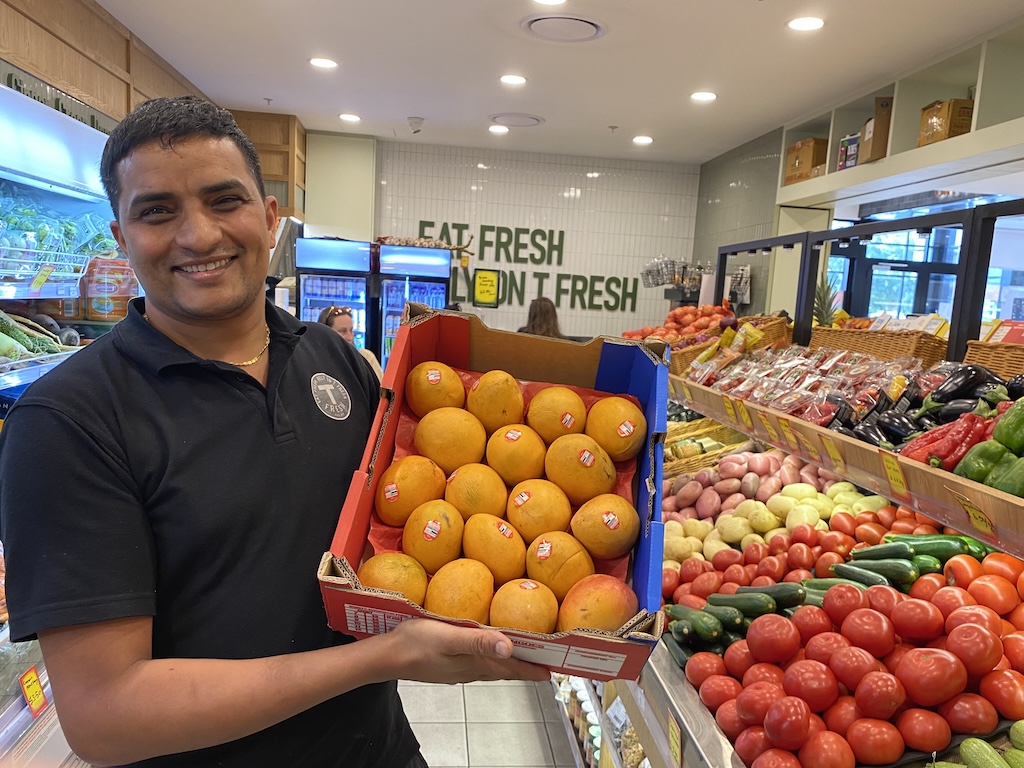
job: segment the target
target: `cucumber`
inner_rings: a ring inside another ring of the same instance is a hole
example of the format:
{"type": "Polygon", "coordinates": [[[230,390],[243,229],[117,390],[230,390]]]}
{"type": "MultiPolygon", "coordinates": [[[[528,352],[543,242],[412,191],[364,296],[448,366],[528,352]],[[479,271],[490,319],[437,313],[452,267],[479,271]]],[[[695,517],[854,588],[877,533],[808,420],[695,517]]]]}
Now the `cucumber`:
{"type": "Polygon", "coordinates": [[[884,576],[869,570],[847,563],[840,563],[832,566],[832,570],[838,577],[850,579],[866,586],[892,586],[891,582],[884,576]]]}
{"type": "Polygon", "coordinates": [[[1015,748],[1024,750],[1024,720],[1014,722],[1009,731],[1009,736],[1015,748]]]}
{"type": "Polygon", "coordinates": [[[817,590],[809,588],[805,590],[805,600],[804,605],[812,605],[818,607],[822,607],[826,590],[817,590]]]}
{"type": "Polygon", "coordinates": [[[990,744],[978,738],[970,737],[962,742],[959,749],[960,757],[969,768],[1009,768],[1008,764],[990,744]]]}
{"type": "Polygon", "coordinates": [[[745,617],[743,623],[743,627],[742,629],[744,636],[752,623],[754,619],[751,617],[745,617]]]}
{"type": "Polygon", "coordinates": [[[919,573],[922,575],[930,573],[938,573],[943,571],[943,564],[936,558],[930,555],[915,555],[911,561],[918,569],[919,573]]]}
{"type": "Polygon", "coordinates": [[[916,553],[914,547],[906,541],[894,541],[850,551],[851,558],[856,561],[864,560],[901,559],[911,560],[916,553]]]}
{"type": "Polygon", "coordinates": [[[965,541],[968,547],[969,553],[979,561],[983,560],[987,555],[994,551],[998,551],[984,543],[970,536],[963,535],[958,537],[965,541]]]}
{"type": "Polygon", "coordinates": [[[727,630],[723,634],[723,642],[726,648],[736,642],[745,639],[743,635],[737,632],[732,632],[727,630]]]}
{"type": "Polygon", "coordinates": [[[706,643],[712,643],[720,639],[723,631],[723,626],[718,618],[701,610],[679,605],[673,605],[670,612],[667,605],[666,609],[671,617],[681,621],[688,621],[692,629],[691,643],[694,636],[706,643]]]}
{"type": "Polygon", "coordinates": [[[686,664],[689,659],[694,653],[690,648],[677,642],[671,634],[663,634],[662,639],[670,655],[678,666],[682,669],[685,669],[686,664]]]}
{"type": "Polygon", "coordinates": [[[1009,748],[1003,751],[1003,758],[1010,768],[1024,768],[1024,751],[1014,748],[1009,748]]]}
{"type": "Polygon", "coordinates": [[[842,584],[852,585],[863,590],[867,590],[867,586],[860,582],[845,578],[832,577],[834,578],[815,578],[804,580],[802,583],[805,589],[820,591],[826,591],[832,587],[842,584]]]}
{"type": "Polygon", "coordinates": [[[882,540],[887,542],[902,541],[911,545],[916,553],[936,557],[943,564],[952,557],[959,554],[970,554],[970,549],[966,541],[960,536],[940,534],[923,535],[905,534],[886,534],[882,540]]]}
{"type": "Polygon", "coordinates": [[[708,604],[701,610],[718,618],[721,623],[724,630],[728,632],[742,632],[744,615],[740,610],[734,607],[708,604]]]}
{"type": "Polygon", "coordinates": [[[713,653],[719,656],[724,656],[727,645],[724,640],[725,634],[724,632],[721,638],[711,642],[707,642],[697,639],[692,642],[691,646],[695,652],[708,652],[713,653]]]}
{"type": "Polygon", "coordinates": [[[688,645],[691,639],[694,635],[693,627],[689,620],[685,619],[680,619],[669,622],[668,627],[670,636],[683,646],[688,645]]]}
{"type": "Polygon", "coordinates": [[[919,570],[910,560],[900,559],[887,559],[883,560],[872,560],[856,561],[853,566],[883,576],[895,585],[908,585],[916,581],[920,576],[919,570]]]}
{"type": "Polygon", "coordinates": [[[708,604],[736,608],[742,612],[745,617],[752,618],[769,613],[775,613],[777,609],[776,601],[769,595],[757,592],[742,594],[737,593],[733,595],[715,594],[709,595],[708,604]]]}
{"type": "Polygon", "coordinates": [[[805,595],[805,589],[802,584],[793,582],[785,583],[756,587],[748,586],[738,587],[736,594],[767,594],[775,600],[777,610],[801,605],[804,601],[805,595]]]}

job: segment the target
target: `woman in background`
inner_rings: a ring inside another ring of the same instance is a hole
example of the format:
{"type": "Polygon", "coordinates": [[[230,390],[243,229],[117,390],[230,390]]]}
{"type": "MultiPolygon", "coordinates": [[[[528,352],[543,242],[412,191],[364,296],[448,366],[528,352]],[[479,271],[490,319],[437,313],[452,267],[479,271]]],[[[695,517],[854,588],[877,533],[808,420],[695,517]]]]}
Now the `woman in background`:
{"type": "MultiPolygon", "coordinates": [[[[351,308],[331,306],[321,311],[317,322],[327,325],[349,343],[354,345],[354,325],[352,312],[351,308]]],[[[380,363],[372,351],[364,348],[358,350],[370,365],[377,377],[378,381],[382,380],[383,373],[380,363]]]]}
{"type": "Polygon", "coordinates": [[[518,332],[556,338],[566,338],[560,330],[555,305],[551,300],[545,297],[539,297],[532,301],[529,308],[527,323],[524,327],[519,328],[518,332]]]}

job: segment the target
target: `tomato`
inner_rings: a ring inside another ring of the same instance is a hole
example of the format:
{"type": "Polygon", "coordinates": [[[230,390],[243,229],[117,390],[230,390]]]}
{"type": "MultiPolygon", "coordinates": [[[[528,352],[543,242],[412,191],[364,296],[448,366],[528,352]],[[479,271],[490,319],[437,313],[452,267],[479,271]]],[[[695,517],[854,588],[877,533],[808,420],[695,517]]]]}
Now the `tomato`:
{"type": "Polygon", "coordinates": [[[930,525],[937,528],[942,527],[940,523],[935,520],[915,511],[912,515],[918,524],[925,524],[930,525]]]}
{"type": "Polygon", "coordinates": [[[964,690],[967,684],[967,672],[962,662],[951,651],[929,648],[916,648],[908,651],[897,664],[895,674],[903,685],[910,700],[923,707],[931,707],[946,701],[964,690]]]}
{"type": "Polygon", "coordinates": [[[763,725],[768,708],[776,701],[787,695],[782,686],[768,682],[756,682],[744,688],[736,698],[735,706],[737,716],[744,726],[763,725]]]}
{"type": "Polygon", "coordinates": [[[870,545],[876,545],[880,543],[883,536],[889,531],[881,525],[876,522],[866,522],[857,525],[854,536],[858,541],[864,542],[870,545]]]}
{"type": "Polygon", "coordinates": [[[845,512],[836,512],[828,519],[830,530],[842,533],[853,538],[857,525],[852,515],[845,512]]]}
{"type": "Polygon", "coordinates": [[[907,643],[901,643],[896,645],[892,652],[886,656],[882,661],[884,665],[889,672],[894,673],[898,663],[907,652],[915,647],[907,643]]]}
{"type": "Polygon", "coordinates": [[[892,651],[895,646],[895,634],[892,622],[881,613],[868,608],[860,608],[851,612],[844,620],[841,627],[841,634],[849,639],[851,644],[865,649],[877,658],[883,657],[892,651]]]}
{"type": "Polygon", "coordinates": [[[972,624],[962,624],[952,629],[946,640],[946,649],[955,654],[965,666],[969,675],[976,676],[992,671],[1000,661],[1004,653],[1003,644],[998,636],[990,630],[980,625],[972,624]]]}
{"type": "MultiPolygon", "coordinates": [[[[758,563],[756,572],[757,577],[766,576],[771,578],[776,582],[780,581],[787,571],[787,565],[781,560],[779,555],[774,555],[766,558],[758,563]]],[[[774,542],[780,536],[775,536],[772,541],[774,542]]]]}
{"type": "Polygon", "coordinates": [[[767,750],[757,757],[750,768],[801,768],[800,763],[796,756],[790,751],[777,748],[772,748],[767,750]]]}
{"type": "Polygon", "coordinates": [[[843,555],[836,552],[825,552],[818,557],[814,565],[814,571],[816,576],[820,578],[828,578],[834,576],[832,570],[832,566],[844,562],[845,559],[843,555]]]}
{"type": "Polygon", "coordinates": [[[690,594],[681,594],[675,602],[676,604],[700,610],[708,603],[705,598],[690,594]]]}
{"type": "Polygon", "coordinates": [[[988,672],[982,679],[979,688],[979,694],[993,704],[1001,716],[1007,719],[1016,720],[1024,718],[1024,674],[1011,669],[988,672]]]}
{"type": "Polygon", "coordinates": [[[723,658],[714,653],[704,651],[693,654],[687,662],[685,670],[685,677],[694,687],[699,689],[704,680],[714,675],[726,675],[728,671],[723,658]]]}
{"type": "Polygon", "coordinates": [[[998,575],[984,574],[971,581],[967,588],[969,593],[975,598],[980,605],[984,605],[990,608],[1000,615],[1009,613],[1021,603],[1014,583],[998,575]]]}
{"type": "Polygon", "coordinates": [[[724,580],[721,572],[716,571],[702,573],[692,582],[691,593],[705,598],[712,594],[717,593],[722,586],[724,580]]]}
{"type": "Polygon", "coordinates": [[[750,653],[745,639],[741,639],[729,645],[723,656],[723,660],[730,675],[737,679],[741,679],[746,671],[756,662],[750,653]]]}
{"type": "Polygon", "coordinates": [[[972,623],[984,626],[998,636],[1002,634],[1002,623],[998,615],[990,607],[979,605],[967,605],[955,609],[946,617],[945,628],[947,634],[954,628],[962,624],[972,623]]]}
{"type": "Polygon", "coordinates": [[[817,661],[804,659],[792,664],[785,670],[783,684],[786,695],[796,696],[804,700],[812,712],[823,712],[835,702],[839,695],[837,679],[829,667],[817,661]]]}
{"type": "Polygon", "coordinates": [[[809,733],[812,737],[814,733],[821,731],[826,731],[827,729],[823,719],[819,715],[812,712],[809,723],[809,733]]]}
{"type": "Polygon", "coordinates": [[[864,717],[856,705],[855,698],[849,694],[841,697],[824,713],[823,718],[828,730],[835,732],[846,737],[848,727],[854,722],[864,717]]]}
{"type": "Polygon", "coordinates": [[[850,646],[850,641],[839,633],[830,631],[816,634],[805,644],[805,657],[828,665],[832,655],[838,648],[850,646]]]}
{"type": "Polygon", "coordinates": [[[758,682],[769,682],[777,684],[781,689],[784,677],[784,671],[777,664],[757,662],[749,667],[742,677],[742,684],[744,688],[758,682]]]}
{"type": "Polygon", "coordinates": [[[976,578],[984,574],[981,563],[971,555],[961,554],[953,557],[946,561],[943,572],[948,584],[965,588],[976,578]]]}
{"type": "Polygon", "coordinates": [[[828,731],[824,731],[810,736],[806,744],[800,750],[798,755],[800,764],[803,768],[855,768],[856,759],[852,748],[842,735],[828,731]]]}
{"type": "Polygon", "coordinates": [[[791,536],[787,533],[781,533],[772,537],[768,544],[769,551],[771,555],[775,555],[787,551],[793,542],[791,536]]]}
{"type": "Polygon", "coordinates": [[[744,560],[745,564],[751,565],[755,565],[770,554],[768,546],[765,544],[757,542],[752,542],[743,550],[744,560]]]}
{"type": "Polygon", "coordinates": [[[772,744],[782,749],[799,750],[806,742],[809,736],[810,710],[806,702],[796,696],[786,696],[772,704],[767,711],[764,722],[765,732],[772,744]]]}
{"type": "Polygon", "coordinates": [[[931,602],[939,608],[944,617],[948,618],[949,614],[955,609],[965,605],[976,605],[977,601],[963,588],[951,586],[943,586],[932,595],[931,602]]]}
{"type": "Polygon", "coordinates": [[[897,518],[896,517],[897,508],[891,505],[887,505],[878,509],[875,513],[878,518],[880,524],[886,528],[890,528],[897,518]]]}
{"type": "Polygon", "coordinates": [[[770,586],[777,583],[775,579],[769,576],[759,575],[754,578],[751,582],[751,586],[770,586]]]}
{"type": "Polygon", "coordinates": [[[735,751],[745,765],[749,768],[760,754],[772,748],[772,744],[768,738],[762,726],[753,726],[747,728],[736,738],[734,746],[735,751]]]}
{"type": "Polygon", "coordinates": [[[736,584],[739,586],[748,586],[752,580],[745,569],[744,565],[736,564],[732,564],[726,568],[723,574],[723,582],[736,584]]]}
{"type": "Polygon", "coordinates": [[[705,572],[703,564],[705,561],[691,557],[686,560],[680,565],[679,574],[681,583],[689,583],[693,581],[701,574],[705,572]]]}
{"type": "Polygon", "coordinates": [[[891,620],[894,630],[903,640],[913,642],[926,642],[944,634],[945,619],[939,608],[930,602],[914,598],[908,598],[895,607],[891,616],[891,620]]]}
{"type": "Polygon", "coordinates": [[[740,683],[727,675],[713,675],[704,679],[699,688],[699,697],[712,713],[716,712],[719,706],[731,699],[735,699],[743,689],[740,683]]]}
{"type": "Polygon", "coordinates": [[[1024,600],[1024,572],[1018,579],[1016,583],[1018,593],[1024,600]]]}
{"type": "Polygon", "coordinates": [[[890,529],[891,533],[902,534],[912,534],[919,526],[914,520],[903,518],[905,519],[896,519],[890,529]]]}
{"type": "Polygon", "coordinates": [[[1015,625],[1009,621],[1001,617],[1002,629],[1000,637],[1004,637],[1010,634],[1012,634],[1018,631],[1015,625]]]}
{"type": "Polygon", "coordinates": [[[1024,672],[1024,633],[1017,632],[1007,636],[1001,639],[1004,654],[1008,660],[1011,668],[1019,672],[1024,672]]]}
{"type": "Polygon", "coordinates": [[[822,547],[824,553],[838,553],[844,557],[848,556],[856,542],[852,536],[837,530],[820,533],[819,542],[822,547]]]}
{"type": "Polygon", "coordinates": [[[987,555],[982,562],[982,569],[985,574],[998,575],[1016,585],[1017,580],[1024,572],[1024,561],[1011,555],[999,552],[994,552],[987,555]]]}
{"type": "Polygon", "coordinates": [[[743,565],[745,561],[744,553],[731,547],[724,548],[716,552],[711,559],[711,563],[716,571],[724,572],[730,566],[736,564],[743,565]]]}
{"type": "Polygon", "coordinates": [[[854,516],[855,522],[859,525],[867,524],[880,525],[879,517],[874,512],[868,511],[860,512],[854,516]]]}
{"type": "Polygon", "coordinates": [[[864,590],[845,584],[839,584],[828,589],[823,600],[823,608],[836,626],[841,626],[845,618],[854,610],[861,608],[867,608],[869,604],[868,598],[864,590]]]}
{"type": "Polygon", "coordinates": [[[800,583],[808,579],[814,578],[815,574],[808,570],[804,569],[799,569],[788,572],[783,579],[783,582],[793,582],[800,583]]]}
{"type": "Polygon", "coordinates": [[[802,661],[806,658],[804,649],[800,648],[790,659],[780,664],[780,665],[784,672],[791,666],[798,661],[802,661]]]}
{"type": "Polygon", "coordinates": [[[946,649],[946,636],[942,636],[926,643],[925,647],[942,649],[946,649]]]}
{"type": "Polygon", "coordinates": [[[928,535],[937,534],[938,530],[935,526],[927,524],[919,524],[910,532],[916,535],[928,535]]]}
{"type": "Polygon", "coordinates": [[[874,671],[865,674],[857,686],[854,695],[857,706],[865,717],[889,720],[906,701],[906,692],[901,682],[893,675],[887,672],[874,671]]]}
{"type": "Polygon", "coordinates": [[[948,747],[951,740],[951,730],[950,726],[944,717],[933,711],[916,708],[906,710],[899,715],[896,724],[908,748],[927,753],[942,752],[948,747]]]}
{"type": "Polygon", "coordinates": [[[905,596],[891,586],[874,585],[869,587],[866,591],[870,608],[877,611],[890,618],[893,610],[897,604],[904,600],[905,596]]]}
{"type": "Polygon", "coordinates": [[[938,712],[947,722],[952,732],[957,734],[986,735],[993,732],[997,728],[999,721],[999,715],[992,703],[981,696],[971,693],[963,693],[954,697],[940,706],[938,712]]]}
{"type": "Polygon", "coordinates": [[[749,649],[754,658],[761,662],[774,662],[778,663],[788,660],[800,649],[801,641],[800,633],[795,624],[788,618],[775,614],[765,614],[754,619],[747,631],[746,637],[749,649]]]}
{"type": "Polygon", "coordinates": [[[792,545],[788,552],[788,563],[789,567],[799,569],[811,569],[814,565],[814,558],[810,546],[805,543],[797,542],[792,545]]]}
{"type": "Polygon", "coordinates": [[[814,636],[823,632],[832,632],[833,624],[827,613],[821,608],[811,605],[805,605],[798,608],[793,614],[791,619],[800,632],[801,640],[804,645],[814,636]]]}
{"type": "Polygon", "coordinates": [[[672,568],[663,568],[662,577],[662,595],[665,599],[669,599],[680,584],[679,570],[672,568]]]}
{"type": "Polygon", "coordinates": [[[795,526],[791,533],[792,539],[794,543],[800,543],[805,544],[809,547],[816,546],[819,542],[819,535],[817,530],[814,526],[805,523],[795,526]]]}
{"type": "Polygon", "coordinates": [[[870,672],[879,671],[884,671],[885,666],[866,650],[851,646],[836,649],[832,654],[829,663],[829,667],[835,675],[836,679],[851,691],[855,691],[862,678],[870,672]]]}
{"type": "Polygon", "coordinates": [[[893,763],[901,758],[905,750],[904,741],[899,731],[894,725],[881,720],[866,718],[853,723],[849,728],[846,737],[853,750],[858,763],[869,765],[885,765],[893,763]]]}
{"type": "Polygon", "coordinates": [[[994,668],[994,670],[1004,670],[1011,669],[1011,665],[1008,658],[1004,654],[1000,660],[994,668]]]}
{"type": "Polygon", "coordinates": [[[939,573],[926,574],[918,578],[911,587],[909,594],[912,598],[928,600],[940,589],[946,586],[945,577],[939,573]]]}
{"type": "Polygon", "coordinates": [[[719,706],[715,714],[715,720],[723,732],[730,741],[735,741],[747,726],[738,718],[736,708],[736,700],[734,699],[726,702],[719,706]]]}

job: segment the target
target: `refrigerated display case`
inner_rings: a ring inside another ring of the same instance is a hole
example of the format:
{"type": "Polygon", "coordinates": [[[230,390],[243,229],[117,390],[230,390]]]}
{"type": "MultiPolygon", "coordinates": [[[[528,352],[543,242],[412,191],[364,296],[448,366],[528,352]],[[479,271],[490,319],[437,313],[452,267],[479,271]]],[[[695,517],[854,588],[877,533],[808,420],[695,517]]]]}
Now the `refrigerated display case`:
{"type": "Polygon", "coordinates": [[[354,345],[359,348],[367,348],[374,337],[373,325],[376,314],[370,297],[371,261],[371,244],[367,242],[326,238],[297,238],[295,248],[296,274],[296,313],[299,319],[306,322],[316,322],[322,310],[332,306],[351,309],[354,331],[354,345]]]}
{"type": "Polygon", "coordinates": [[[377,326],[380,330],[379,342],[374,351],[385,369],[402,318],[406,302],[414,302],[427,305],[435,309],[443,309],[447,302],[451,265],[450,250],[407,246],[379,245],[380,294],[379,310],[377,326]]]}

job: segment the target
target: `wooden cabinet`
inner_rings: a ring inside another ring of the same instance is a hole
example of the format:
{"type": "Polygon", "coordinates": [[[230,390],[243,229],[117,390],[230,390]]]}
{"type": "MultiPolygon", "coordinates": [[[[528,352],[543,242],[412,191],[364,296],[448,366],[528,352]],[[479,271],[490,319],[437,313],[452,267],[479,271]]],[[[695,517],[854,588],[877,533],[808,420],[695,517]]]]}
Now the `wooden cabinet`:
{"type": "Polygon", "coordinates": [[[277,197],[280,216],[294,216],[302,221],[305,207],[305,184],[306,132],[298,118],[292,115],[287,115],[241,111],[232,111],[240,127],[253,142],[259,154],[266,193],[277,197]]]}

